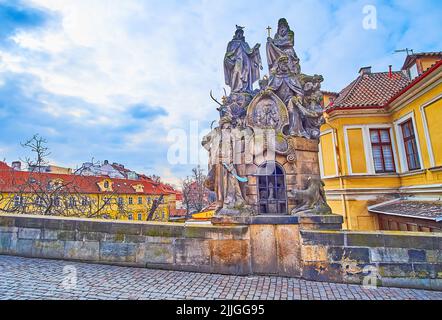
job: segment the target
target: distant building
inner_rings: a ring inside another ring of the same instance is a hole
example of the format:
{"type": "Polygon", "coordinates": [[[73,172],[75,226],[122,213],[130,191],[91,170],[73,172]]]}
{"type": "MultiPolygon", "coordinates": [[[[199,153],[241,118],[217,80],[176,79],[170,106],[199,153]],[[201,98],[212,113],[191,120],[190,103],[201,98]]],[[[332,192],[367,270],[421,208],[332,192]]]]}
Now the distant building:
{"type": "Polygon", "coordinates": [[[103,164],[94,164],[90,162],[83,163],[83,164],[80,168],[75,171],[75,174],[85,176],[108,176],[111,178],[116,178],[123,179],[127,178],[123,173],[118,170],[111,164],[110,164],[108,160],[104,160],[103,164]]]}
{"type": "Polygon", "coordinates": [[[321,174],[325,184],[328,202],[335,213],[344,215],[344,228],[355,230],[365,230],[442,231],[442,126],[442,52],[431,52],[408,55],[401,71],[372,72],[371,67],[361,68],[358,77],[339,93],[324,92],[324,101],[327,123],[321,127],[320,152],[321,174]]]}
{"type": "Polygon", "coordinates": [[[29,166],[28,171],[35,172],[45,173],[64,174],[72,174],[72,169],[58,166],[51,165],[48,165],[44,166],[29,166]]]}
{"type": "MultiPolygon", "coordinates": [[[[29,165],[26,169],[31,172],[49,173],[64,174],[72,174],[72,169],[70,168],[63,167],[52,165],[43,165],[39,166],[35,165],[29,165]]],[[[15,161],[11,163],[11,168],[15,171],[21,171],[25,169],[22,165],[22,161],[15,161]]]]}
{"type": "Polygon", "coordinates": [[[64,216],[81,216],[97,218],[147,221],[149,213],[153,213],[151,221],[169,221],[170,214],[175,215],[176,211],[176,198],[179,193],[170,186],[160,183],[155,183],[146,177],[138,180],[116,178],[100,175],[82,175],[51,173],[39,171],[20,171],[8,166],[5,162],[0,162],[0,212],[16,212],[32,214],[45,213],[48,208],[56,207],[64,216]],[[61,192],[54,192],[59,187],[61,192]]]}

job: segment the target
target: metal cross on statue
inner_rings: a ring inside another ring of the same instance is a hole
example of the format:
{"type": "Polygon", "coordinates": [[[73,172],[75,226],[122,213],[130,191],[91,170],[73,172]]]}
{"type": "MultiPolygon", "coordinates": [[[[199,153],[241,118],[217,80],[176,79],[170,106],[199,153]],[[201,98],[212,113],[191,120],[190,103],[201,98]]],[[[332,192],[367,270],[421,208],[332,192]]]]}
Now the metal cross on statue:
{"type": "Polygon", "coordinates": [[[266,28],[268,32],[268,37],[271,37],[271,32],[272,28],[269,26],[266,28]]]}

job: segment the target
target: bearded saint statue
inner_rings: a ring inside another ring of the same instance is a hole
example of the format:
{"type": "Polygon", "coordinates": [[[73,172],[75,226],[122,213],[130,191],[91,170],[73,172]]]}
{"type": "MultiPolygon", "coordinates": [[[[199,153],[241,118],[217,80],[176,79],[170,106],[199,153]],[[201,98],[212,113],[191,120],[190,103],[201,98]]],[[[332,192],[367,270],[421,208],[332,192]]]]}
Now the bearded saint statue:
{"type": "Polygon", "coordinates": [[[259,49],[261,45],[257,44],[251,49],[245,40],[243,27],[236,26],[237,29],[232,41],[229,42],[224,60],[225,83],[230,87],[232,92],[237,93],[245,92],[250,93],[253,91],[253,85],[260,77],[260,70],[262,70],[262,63],[259,49]]]}
{"type": "Polygon", "coordinates": [[[290,71],[291,75],[299,75],[301,70],[300,71],[299,59],[294,49],[294,32],[290,28],[286,19],[283,18],[278,21],[278,29],[276,34],[273,39],[270,37],[268,37],[267,46],[267,56],[269,68],[270,72],[275,66],[279,59],[283,56],[287,56],[289,59],[288,64],[290,71]]]}

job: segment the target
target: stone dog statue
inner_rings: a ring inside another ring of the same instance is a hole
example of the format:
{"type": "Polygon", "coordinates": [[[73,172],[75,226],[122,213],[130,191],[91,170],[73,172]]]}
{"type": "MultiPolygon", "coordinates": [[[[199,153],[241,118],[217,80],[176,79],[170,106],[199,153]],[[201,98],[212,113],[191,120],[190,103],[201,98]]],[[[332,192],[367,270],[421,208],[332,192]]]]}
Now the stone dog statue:
{"type": "Polygon", "coordinates": [[[310,177],[308,180],[308,186],[306,190],[292,190],[289,192],[289,196],[297,201],[297,205],[295,209],[293,209],[291,213],[292,215],[301,214],[321,215],[332,214],[331,208],[327,205],[324,187],[324,183],[318,178],[314,178],[310,177]]]}

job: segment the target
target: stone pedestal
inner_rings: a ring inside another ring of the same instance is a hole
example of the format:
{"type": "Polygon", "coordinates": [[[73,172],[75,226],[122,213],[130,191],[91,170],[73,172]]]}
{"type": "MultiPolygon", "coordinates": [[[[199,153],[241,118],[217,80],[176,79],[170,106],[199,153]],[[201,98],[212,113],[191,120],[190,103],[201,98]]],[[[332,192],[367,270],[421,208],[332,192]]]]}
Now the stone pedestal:
{"type": "Polygon", "coordinates": [[[301,276],[301,253],[300,240],[299,217],[286,215],[259,215],[261,216],[237,217],[214,217],[211,222],[216,225],[248,225],[250,238],[251,268],[255,274],[270,274],[286,276],[301,276]]]}
{"type": "Polygon", "coordinates": [[[334,215],[303,215],[297,216],[301,230],[342,230],[343,218],[342,216],[333,214],[334,215]]]}
{"type": "Polygon", "coordinates": [[[258,215],[256,216],[225,216],[212,218],[212,224],[225,226],[246,225],[249,227],[251,262],[251,268],[255,274],[274,274],[292,276],[301,276],[302,268],[300,230],[341,230],[343,220],[342,216],[336,215],[309,216],[293,215],[258,215]]]}

